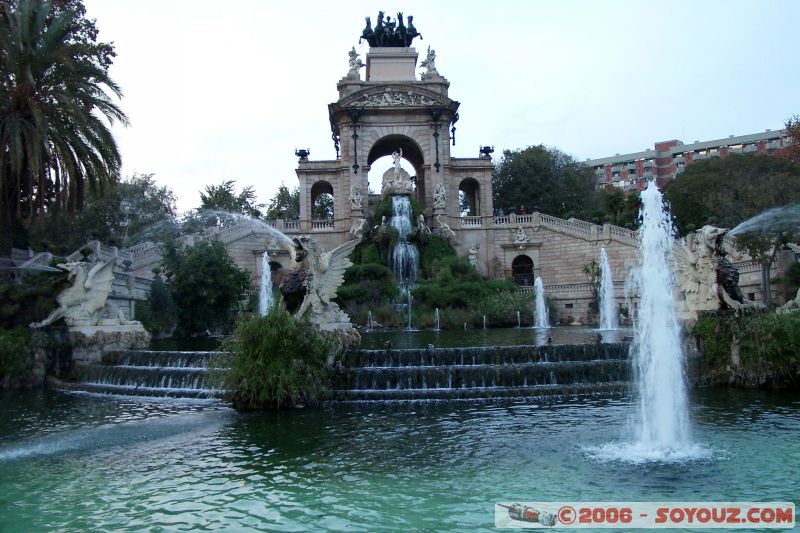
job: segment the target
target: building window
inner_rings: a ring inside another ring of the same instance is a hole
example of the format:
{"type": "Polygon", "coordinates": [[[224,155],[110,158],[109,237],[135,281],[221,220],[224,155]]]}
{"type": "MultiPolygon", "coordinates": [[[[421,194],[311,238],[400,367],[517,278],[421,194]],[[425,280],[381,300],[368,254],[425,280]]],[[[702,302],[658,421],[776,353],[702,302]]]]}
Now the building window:
{"type": "Polygon", "coordinates": [[[573,304],[571,303],[567,303],[566,305],[565,303],[565,308],[567,309],[571,309],[573,308],[573,304]]]}

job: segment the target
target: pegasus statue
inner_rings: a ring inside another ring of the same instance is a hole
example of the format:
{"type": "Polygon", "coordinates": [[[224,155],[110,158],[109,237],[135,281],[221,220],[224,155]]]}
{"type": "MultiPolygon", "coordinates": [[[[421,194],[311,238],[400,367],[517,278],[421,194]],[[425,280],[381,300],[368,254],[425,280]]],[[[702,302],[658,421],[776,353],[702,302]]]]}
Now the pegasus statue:
{"type": "Polygon", "coordinates": [[[97,326],[102,322],[120,325],[139,325],[141,322],[126,320],[120,309],[112,308],[107,299],[111,291],[114,278],[113,270],[116,260],[113,259],[107,262],[99,262],[90,267],[86,262],[71,262],[59,264],[58,267],[68,272],[68,280],[73,284],[58,295],[57,300],[59,307],[43,320],[29,325],[29,327],[36,329],[50,325],[63,318],[67,326],[97,326]]]}
{"type": "Polygon", "coordinates": [[[284,278],[279,287],[281,294],[281,306],[298,318],[304,318],[324,331],[351,330],[352,326],[348,317],[333,300],[339,287],[343,283],[345,270],[353,264],[348,257],[360,241],[356,239],[346,242],[330,251],[320,254],[314,239],[307,235],[293,238],[294,246],[289,249],[294,265],[284,278]]]}

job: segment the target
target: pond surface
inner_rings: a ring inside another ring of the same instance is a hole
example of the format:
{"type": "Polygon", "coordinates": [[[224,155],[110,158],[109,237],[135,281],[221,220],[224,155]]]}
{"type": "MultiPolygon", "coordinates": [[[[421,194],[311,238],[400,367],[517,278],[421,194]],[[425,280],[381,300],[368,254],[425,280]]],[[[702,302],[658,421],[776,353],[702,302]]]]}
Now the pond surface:
{"type": "Polygon", "coordinates": [[[594,328],[575,326],[535,329],[530,327],[516,328],[501,328],[433,331],[432,330],[373,332],[362,332],[361,349],[383,349],[385,341],[392,341],[392,349],[411,348],[424,348],[429,344],[439,347],[491,346],[528,345],[546,345],[550,336],[553,344],[574,344],[595,343],[599,334],[605,343],[621,342],[634,334],[631,328],[623,328],[616,330],[601,330],[594,328]]]}
{"type": "Polygon", "coordinates": [[[0,393],[0,531],[37,530],[138,531],[142,530],[401,531],[458,531],[493,530],[495,501],[606,500],[797,501],[800,454],[800,399],[798,395],[733,391],[703,391],[691,399],[695,439],[712,450],[712,458],[682,463],[635,464],[594,460],[587,449],[619,439],[631,406],[626,400],[588,400],[547,404],[476,405],[471,403],[350,406],[275,414],[237,414],[220,403],[176,401],[169,402],[44,392],[0,393]]]}

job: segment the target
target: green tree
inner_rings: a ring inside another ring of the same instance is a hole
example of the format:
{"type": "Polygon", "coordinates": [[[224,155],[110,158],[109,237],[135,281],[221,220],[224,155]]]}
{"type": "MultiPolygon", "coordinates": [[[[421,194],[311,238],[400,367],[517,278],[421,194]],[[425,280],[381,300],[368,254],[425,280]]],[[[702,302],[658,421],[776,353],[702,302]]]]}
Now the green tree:
{"type": "Polygon", "coordinates": [[[173,302],[175,302],[178,332],[184,335],[192,335],[208,330],[215,331],[222,330],[227,331],[232,326],[234,315],[251,284],[248,273],[238,268],[228,253],[227,249],[222,242],[214,240],[202,240],[193,246],[182,248],[173,241],[165,243],[165,251],[162,265],[171,289],[173,302]]]}
{"type": "Polygon", "coordinates": [[[220,210],[232,213],[241,214],[255,218],[261,218],[262,214],[260,208],[264,207],[263,204],[256,204],[256,194],[252,186],[245,187],[242,191],[237,194],[235,188],[235,180],[227,180],[218,185],[210,185],[205,187],[205,192],[200,191],[201,203],[200,209],[211,210],[220,210]]]}
{"type": "Polygon", "coordinates": [[[265,316],[244,320],[239,323],[231,339],[226,342],[224,347],[233,354],[229,362],[230,370],[226,379],[232,402],[238,410],[273,410],[301,405],[314,405],[320,400],[324,392],[328,376],[325,367],[326,358],[332,347],[330,340],[308,322],[295,319],[282,309],[274,308],[265,316]]]}
{"type": "Polygon", "coordinates": [[[176,210],[174,193],[166,186],[157,186],[151,174],[135,174],[105,189],[90,192],[83,212],[70,216],[65,213],[40,218],[31,222],[28,227],[27,235],[16,240],[15,245],[23,247],[30,246],[37,249],[45,247],[52,252],[64,254],[72,252],[90,239],[97,239],[107,244],[119,246],[130,246],[147,240],[160,241],[177,236],[176,210]]]}
{"type": "Polygon", "coordinates": [[[0,127],[0,252],[11,246],[11,229],[49,212],[67,211],[71,213],[83,209],[86,180],[92,188],[114,182],[120,172],[120,154],[107,124],[117,121],[127,124],[127,117],[109,95],[121,97],[121,90],[107,74],[114,53],[112,45],[96,42],[97,32],[94,22],[82,17],[85,12],[81,0],[63,0],[55,4],[39,0],[3,1],[0,16],[0,127]]]}
{"type": "Polygon", "coordinates": [[[139,303],[136,307],[136,319],[141,321],[144,327],[152,334],[156,337],[170,336],[176,324],[176,306],[174,302],[170,288],[162,279],[158,274],[153,280],[147,301],[139,303]]]}
{"type": "Polygon", "coordinates": [[[319,220],[328,219],[333,219],[334,215],[335,199],[330,193],[323,193],[316,197],[313,206],[313,219],[319,220]]]}
{"type": "Polygon", "coordinates": [[[295,220],[299,219],[300,205],[299,188],[295,187],[292,191],[282,183],[275,195],[270,201],[266,209],[265,219],[270,220],[276,220],[280,219],[291,220],[295,220]]]}
{"type": "Polygon", "coordinates": [[[107,190],[90,195],[86,209],[80,218],[84,236],[97,238],[103,242],[120,246],[128,246],[147,240],[161,240],[174,234],[176,226],[176,197],[168,186],[158,186],[153,179],[153,174],[134,174],[107,190]]]}
{"type": "Polygon", "coordinates": [[[597,199],[593,171],[559,150],[539,145],[520,150],[505,150],[502,157],[494,170],[492,179],[494,207],[509,212],[517,212],[523,205],[528,213],[535,209],[543,213],[566,218],[573,216],[587,218],[597,199]]]}
{"type": "Polygon", "coordinates": [[[800,115],[793,115],[786,120],[785,128],[789,142],[788,146],[787,146],[780,151],[779,155],[796,163],[800,163],[800,115]]]}
{"type": "Polygon", "coordinates": [[[599,198],[600,210],[602,213],[602,223],[607,222],[619,226],[634,229],[638,227],[638,218],[640,206],[639,192],[628,193],[627,195],[618,189],[606,190],[599,191],[599,198]]]}
{"type": "MultiPolygon", "coordinates": [[[[725,158],[715,158],[695,163],[666,186],[665,195],[670,204],[677,227],[682,234],[698,229],[707,224],[732,228],[768,209],[800,202],[800,165],[780,157],[733,154],[725,158]]],[[[737,245],[762,265],[762,289],[767,305],[771,304],[771,293],[769,289],[769,270],[775,255],[775,251],[788,237],[781,232],[772,230],[736,238],[737,245]]]]}

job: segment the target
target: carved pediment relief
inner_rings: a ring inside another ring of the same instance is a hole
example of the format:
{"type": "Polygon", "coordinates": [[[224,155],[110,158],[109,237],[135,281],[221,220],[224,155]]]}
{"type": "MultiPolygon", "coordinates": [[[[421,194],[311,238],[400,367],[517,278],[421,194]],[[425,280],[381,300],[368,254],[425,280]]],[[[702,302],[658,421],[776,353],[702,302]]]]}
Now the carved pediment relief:
{"type": "Polygon", "coordinates": [[[348,108],[383,107],[398,107],[402,106],[409,107],[441,106],[446,107],[450,104],[449,100],[411,87],[382,87],[354,94],[342,102],[342,106],[348,108]]]}

